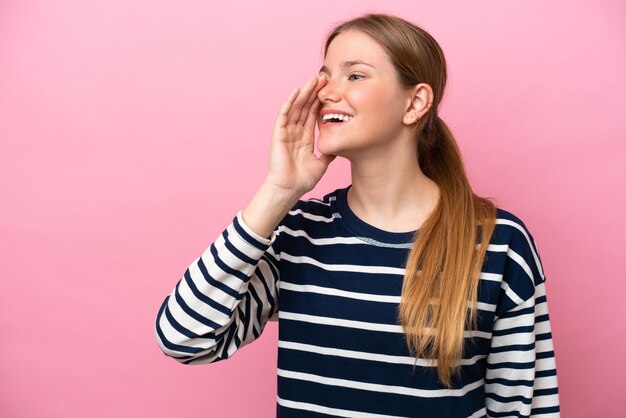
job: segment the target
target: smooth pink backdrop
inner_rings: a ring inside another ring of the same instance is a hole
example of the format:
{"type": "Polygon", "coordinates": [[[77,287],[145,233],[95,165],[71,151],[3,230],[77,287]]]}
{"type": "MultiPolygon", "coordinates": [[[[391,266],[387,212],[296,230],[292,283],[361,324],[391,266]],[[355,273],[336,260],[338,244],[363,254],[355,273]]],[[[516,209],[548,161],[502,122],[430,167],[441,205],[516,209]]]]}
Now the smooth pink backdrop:
{"type": "MultiPolygon", "coordinates": [[[[621,1],[569,1],[375,2],[371,1],[245,2],[102,0],[0,1],[0,246],[0,329],[1,417],[273,417],[275,412],[277,323],[270,323],[258,341],[240,350],[232,359],[211,365],[184,366],[161,354],[153,330],[157,309],[185,270],[247,203],[265,175],[275,113],[294,87],[300,86],[320,68],[323,36],[337,22],[371,11],[391,12],[421,25],[437,39],[448,58],[449,78],[440,113],[457,136],[474,189],[521,217],[534,235],[545,268],[563,417],[625,417],[626,403],[620,387],[625,369],[626,331],[624,301],[626,139],[626,5],[621,1]]],[[[319,196],[350,183],[348,162],[338,158],[310,196],[319,196]]]]}

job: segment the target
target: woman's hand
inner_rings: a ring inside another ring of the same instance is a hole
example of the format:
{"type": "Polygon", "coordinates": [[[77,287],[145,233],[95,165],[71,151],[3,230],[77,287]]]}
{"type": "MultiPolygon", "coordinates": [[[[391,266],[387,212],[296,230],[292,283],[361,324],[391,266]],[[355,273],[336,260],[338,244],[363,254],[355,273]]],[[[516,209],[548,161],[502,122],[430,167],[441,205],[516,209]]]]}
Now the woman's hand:
{"type": "Polygon", "coordinates": [[[314,188],[336,156],[321,154],[319,158],[314,155],[314,133],[321,103],[317,96],[319,91],[327,81],[327,75],[312,77],[302,89],[296,88],[279,110],[274,129],[270,152],[269,172],[266,178],[266,183],[284,190],[301,196],[314,188]]]}

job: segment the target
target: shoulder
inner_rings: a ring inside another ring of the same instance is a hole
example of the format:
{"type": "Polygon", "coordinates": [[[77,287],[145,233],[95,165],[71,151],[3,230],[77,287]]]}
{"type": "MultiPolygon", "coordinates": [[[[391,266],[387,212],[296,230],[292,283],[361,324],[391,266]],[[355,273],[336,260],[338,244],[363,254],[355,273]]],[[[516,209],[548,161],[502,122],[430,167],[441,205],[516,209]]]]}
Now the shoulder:
{"type": "Polygon", "coordinates": [[[510,211],[497,207],[496,226],[490,244],[490,252],[502,254],[505,258],[501,271],[503,287],[509,299],[505,304],[507,308],[518,304],[534,295],[536,287],[545,282],[544,272],[538,249],[531,231],[523,220],[518,216],[510,211]]]}
{"type": "Polygon", "coordinates": [[[334,209],[334,203],[336,200],[337,194],[340,189],[335,190],[327,193],[320,197],[310,197],[301,199],[294,205],[290,211],[291,214],[300,214],[304,213],[313,215],[324,216],[331,216],[334,209]]]}
{"type": "Polygon", "coordinates": [[[336,202],[337,196],[341,189],[336,189],[332,191],[316,197],[301,198],[289,211],[281,223],[283,225],[292,229],[308,229],[312,226],[321,223],[328,223],[333,220],[336,210],[336,202]]]}
{"type": "Polygon", "coordinates": [[[509,210],[497,206],[496,211],[496,223],[493,236],[491,242],[495,244],[504,245],[525,254],[536,250],[535,240],[527,224],[517,215],[509,210]]]}
{"type": "Polygon", "coordinates": [[[518,234],[530,234],[530,232],[524,221],[518,216],[514,213],[509,210],[500,207],[496,207],[496,230],[501,233],[508,237],[512,237],[518,234]]]}
{"type": "Polygon", "coordinates": [[[330,208],[335,200],[340,189],[336,189],[323,195],[320,197],[311,197],[304,199],[299,200],[296,206],[302,209],[308,209],[312,211],[323,211],[323,208],[330,208]]]}

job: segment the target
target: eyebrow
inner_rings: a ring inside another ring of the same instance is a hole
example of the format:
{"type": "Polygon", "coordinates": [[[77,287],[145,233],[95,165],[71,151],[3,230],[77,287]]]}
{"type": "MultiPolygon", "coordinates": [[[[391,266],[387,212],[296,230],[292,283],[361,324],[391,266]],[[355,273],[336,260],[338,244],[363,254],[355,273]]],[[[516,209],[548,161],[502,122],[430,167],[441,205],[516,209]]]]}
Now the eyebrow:
{"type": "MultiPolygon", "coordinates": [[[[341,67],[350,67],[359,64],[365,65],[370,67],[375,68],[374,66],[368,63],[361,60],[348,60],[350,61],[345,61],[340,64],[341,67]]],[[[329,73],[329,71],[327,67],[323,65],[320,69],[319,72],[320,73],[324,72],[329,73]]]]}

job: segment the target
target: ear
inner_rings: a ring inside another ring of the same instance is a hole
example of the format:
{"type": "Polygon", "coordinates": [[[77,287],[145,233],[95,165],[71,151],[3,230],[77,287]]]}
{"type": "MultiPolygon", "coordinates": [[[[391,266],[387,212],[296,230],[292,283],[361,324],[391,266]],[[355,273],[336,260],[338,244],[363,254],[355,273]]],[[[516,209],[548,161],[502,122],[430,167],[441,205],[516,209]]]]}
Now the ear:
{"type": "Polygon", "coordinates": [[[407,125],[415,124],[423,115],[427,113],[432,105],[434,96],[432,89],[427,83],[420,83],[410,90],[410,95],[407,101],[407,107],[403,119],[403,123],[407,125]]]}

